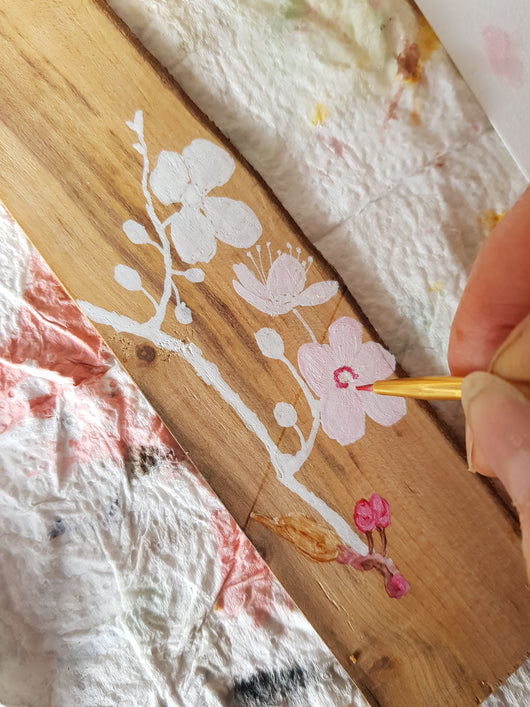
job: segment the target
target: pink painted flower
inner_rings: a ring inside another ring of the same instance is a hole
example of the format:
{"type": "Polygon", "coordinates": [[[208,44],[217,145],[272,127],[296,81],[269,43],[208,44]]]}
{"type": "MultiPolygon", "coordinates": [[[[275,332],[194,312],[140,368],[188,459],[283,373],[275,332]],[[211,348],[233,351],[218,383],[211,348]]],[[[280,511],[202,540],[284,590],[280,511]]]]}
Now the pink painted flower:
{"type": "Polygon", "coordinates": [[[322,428],[327,435],[344,446],[360,439],[365,434],[365,414],[382,426],[389,426],[396,423],[406,412],[406,404],[404,399],[391,396],[382,396],[358,388],[389,377],[395,368],[395,358],[379,344],[375,342],[362,343],[362,327],[355,319],[344,317],[334,322],[328,330],[329,344],[310,343],[302,345],[297,353],[300,371],[313,391],[321,400],[321,410],[322,428]]]}
{"type": "Polygon", "coordinates": [[[399,572],[395,572],[388,581],[385,586],[388,596],[392,598],[401,598],[407,594],[410,588],[410,586],[408,582],[399,572]]]}
{"type": "Polygon", "coordinates": [[[232,266],[238,279],[233,281],[234,288],[240,296],[257,309],[273,317],[287,313],[297,307],[317,305],[327,301],[338,292],[338,283],[334,281],[318,282],[305,288],[307,273],[313,260],[310,256],[307,261],[300,262],[301,249],[297,247],[297,257],[292,256],[292,249],[289,245],[289,254],[278,251],[277,256],[273,261],[269,242],[268,245],[268,274],[261,256],[261,247],[257,245],[257,259],[251,253],[247,254],[252,261],[256,275],[245,265],[241,263],[232,266]]]}

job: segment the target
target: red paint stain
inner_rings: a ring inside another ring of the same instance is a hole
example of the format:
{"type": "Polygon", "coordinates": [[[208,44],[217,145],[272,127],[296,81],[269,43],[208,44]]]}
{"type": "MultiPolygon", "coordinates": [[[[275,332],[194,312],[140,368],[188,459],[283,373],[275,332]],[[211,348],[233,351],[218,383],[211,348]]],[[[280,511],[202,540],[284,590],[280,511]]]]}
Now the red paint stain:
{"type": "Polygon", "coordinates": [[[72,379],[75,386],[94,377],[99,377],[107,371],[112,363],[111,356],[97,333],[89,323],[85,320],[76,306],[38,255],[30,257],[28,268],[28,285],[24,294],[24,301],[19,311],[18,324],[19,333],[0,350],[0,355],[18,364],[31,359],[38,366],[72,379]]]}
{"type": "Polygon", "coordinates": [[[0,432],[5,432],[28,418],[50,418],[69,409],[75,410],[75,420],[70,421],[73,431],[65,427],[62,434],[66,442],[57,441],[57,447],[50,449],[50,459],[57,459],[49,468],[56,468],[59,477],[69,473],[81,463],[97,459],[121,462],[129,449],[156,442],[161,454],[172,454],[177,461],[186,457],[156,414],[139,409],[140,393],[133,384],[119,384],[113,377],[114,359],[91,324],[87,321],[39,256],[35,254],[28,264],[28,282],[19,311],[17,335],[8,340],[0,350],[0,432]],[[21,384],[31,378],[39,379],[38,391],[32,398],[21,384]]]}

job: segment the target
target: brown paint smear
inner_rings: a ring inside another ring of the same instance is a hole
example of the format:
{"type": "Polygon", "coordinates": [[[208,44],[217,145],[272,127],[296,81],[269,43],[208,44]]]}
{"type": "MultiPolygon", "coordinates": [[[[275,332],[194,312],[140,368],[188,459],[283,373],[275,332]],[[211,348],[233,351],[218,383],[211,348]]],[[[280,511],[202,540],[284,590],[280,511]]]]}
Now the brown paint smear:
{"type": "Polygon", "coordinates": [[[406,42],[404,50],[396,58],[398,69],[397,73],[401,76],[404,82],[411,83],[416,83],[421,79],[423,72],[423,65],[429,59],[433,52],[440,47],[440,41],[424,17],[420,14],[417,19],[418,23],[417,34],[415,42],[411,43],[406,42]]]}
{"type": "MultiPolygon", "coordinates": [[[[414,84],[419,82],[423,75],[425,63],[440,46],[440,41],[413,1],[411,4],[417,15],[417,30],[415,41],[410,43],[406,40],[404,50],[396,56],[397,68],[397,75],[401,78],[401,82],[392,100],[387,113],[385,123],[393,117],[406,84],[414,84]]],[[[416,107],[411,113],[411,120],[414,126],[421,125],[421,117],[420,112],[416,107]]]]}
{"type": "Polygon", "coordinates": [[[251,517],[272,531],[278,536],[290,542],[305,557],[316,562],[330,562],[336,560],[340,549],[344,544],[335,531],[319,524],[307,516],[298,513],[278,518],[271,518],[253,513],[251,517]]]}

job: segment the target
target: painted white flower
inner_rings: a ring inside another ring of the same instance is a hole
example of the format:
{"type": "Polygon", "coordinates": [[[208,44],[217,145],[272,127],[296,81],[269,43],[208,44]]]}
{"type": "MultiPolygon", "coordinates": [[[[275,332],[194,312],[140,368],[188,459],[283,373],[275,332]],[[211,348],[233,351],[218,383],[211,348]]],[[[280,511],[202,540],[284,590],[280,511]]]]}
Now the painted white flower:
{"type": "Polygon", "coordinates": [[[310,306],[325,303],[338,292],[338,283],[334,281],[323,281],[305,287],[307,274],[313,259],[309,257],[307,261],[300,262],[301,249],[297,247],[297,257],[292,256],[292,247],[288,244],[289,254],[277,251],[277,256],[273,261],[269,243],[267,243],[269,264],[269,269],[267,274],[261,255],[261,247],[257,245],[257,260],[250,253],[246,253],[255,267],[256,275],[245,265],[241,263],[232,266],[238,279],[233,281],[234,288],[238,294],[254,307],[272,317],[287,313],[297,307],[310,306]]]}
{"type": "Polygon", "coordinates": [[[223,197],[208,196],[210,191],[225,184],[236,170],[234,160],[225,150],[204,139],[196,139],[180,153],[161,150],[157,163],[150,176],[150,185],[154,194],[163,205],[181,204],[181,208],[167,219],[176,251],[183,262],[191,264],[198,262],[209,262],[216,253],[216,238],[232,246],[248,248],[256,243],[263,230],[254,212],[243,202],[223,197]]]}

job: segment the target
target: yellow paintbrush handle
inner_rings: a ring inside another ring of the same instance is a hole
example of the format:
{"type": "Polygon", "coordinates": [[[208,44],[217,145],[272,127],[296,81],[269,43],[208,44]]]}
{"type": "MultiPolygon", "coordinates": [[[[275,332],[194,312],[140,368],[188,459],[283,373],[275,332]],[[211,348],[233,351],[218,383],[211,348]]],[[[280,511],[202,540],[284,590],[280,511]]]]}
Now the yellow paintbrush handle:
{"type": "Polygon", "coordinates": [[[377,381],[373,384],[373,392],[383,395],[389,395],[401,397],[407,397],[430,400],[461,400],[461,387],[463,378],[459,377],[441,376],[434,376],[432,377],[406,378],[377,381]]]}

